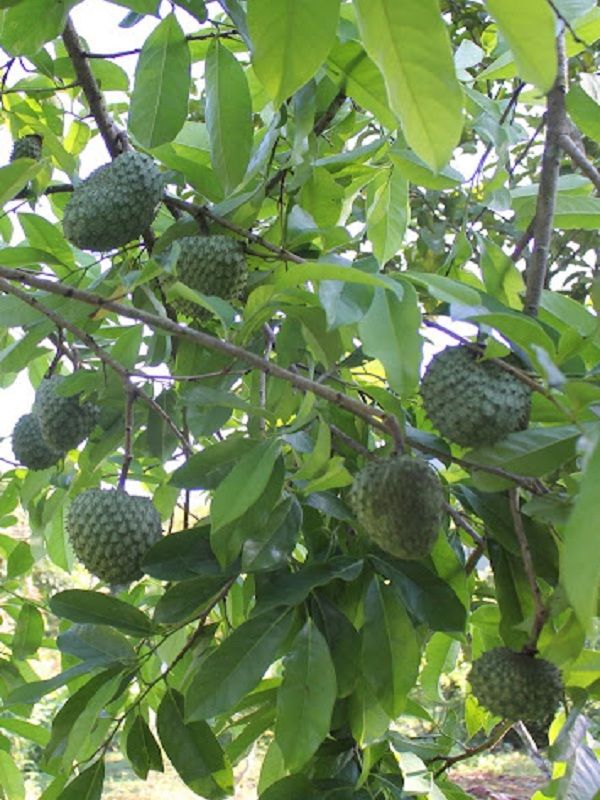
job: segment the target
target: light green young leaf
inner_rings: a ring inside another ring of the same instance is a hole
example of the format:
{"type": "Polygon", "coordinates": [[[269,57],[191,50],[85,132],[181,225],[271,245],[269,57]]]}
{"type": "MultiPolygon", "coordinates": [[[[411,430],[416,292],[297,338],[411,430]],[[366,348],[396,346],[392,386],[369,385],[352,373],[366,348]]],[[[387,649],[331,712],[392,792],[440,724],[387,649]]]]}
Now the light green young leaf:
{"type": "Polygon", "coordinates": [[[0,750],[0,788],[5,792],[8,800],[25,800],[25,787],[22,773],[13,760],[9,753],[5,752],[4,750],[0,750]]]}
{"type": "Polygon", "coordinates": [[[206,123],[210,138],[211,157],[214,170],[227,193],[231,192],[243,179],[249,160],[253,141],[252,118],[252,107],[248,83],[243,68],[234,55],[216,39],[210,46],[206,60],[206,123]]]}
{"type": "Polygon", "coordinates": [[[292,771],[301,769],[315,752],[329,731],[332,713],[337,694],[337,686],[335,670],[326,640],[310,618],[295,639],[291,649],[284,662],[284,671],[282,683],[278,692],[275,740],[283,756],[286,767],[292,771]]]}
{"type": "Polygon", "coordinates": [[[366,50],[383,74],[386,83],[390,105],[402,124],[402,128],[408,144],[436,172],[446,164],[459,140],[462,128],[462,93],[456,74],[446,26],[440,14],[438,0],[404,0],[400,3],[395,0],[354,0],[359,24],[366,50]]]}
{"type": "Polygon", "coordinates": [[[340,5],[340,0],[249,0],[248,5],[248,24],[252,45],[252,59],[255,72],[276,106],[280,104],[308,81],[323,63],[334,43],[340,5]]]}
{"type": "Polygon", "coordinates": [[[514,55],[518,70],[522,78],[538,87],[543,92],[547,92],[553,85],[557,71],[557,61],[555,43],[555,18],[549,3],[544,0],[527,0],[526,4],[519,0],[485,0],[489,11],[496,21],[500,31],[507,41],[514,55]]]}
{"type": "Polygon", "coordinates": [[[3,167],[0,167],[0,206],[13,199],[27,184],[31,180],[38,174],[44,165],[42,161],[38,162],[25,158],[21,158],[3,167]]]}
{"type": "Polygon", "coordinates": [[[589,630],[597,607],[597,599],[600,580],[600,550],[597,545],[597,523],[599,511],[598,488],[600,484],[600,440],[598,440],[588,460],[575,503],[565,530],[560,562],[561,581],[580,622],[585,630],[589,630]]]}
{"type": "Polygon", "coordinates": [[[50,3],[46,0],[22,0],[19,4],[0,12],[0,38],[3,50],[10,55],[17,56],[35,54],[39,51],[44,43],[53,39],[59,35],[64,27],[69,11],[82,0],[68,0],[50,3]]]}
{"type": "Polygon", "coordinates": [[[373,253],[382,266],[397,253],[403,242],[409,219],[410,210],[409,203],[408,182],[401,174],[399,170],[393,167],[384,178],[383,182],[377,187],[374,181],[369,187],[369,203],[367,211],[367,233],[373,247],[373,253]]]}
{"type": "Polygon", "coordinates": [[[24,659],[34,654],[41,645],[44,631],[44,621],[41,613],[37,607],[30,603],[26,603],[22,607],[17,620],[13,637],[12,644],[13,655],[17,659],[24,659]]]}
{"type": "Polygon", "coordinates": [[[566,97],[566,105],[570,116],[581,132],[600,143],[600,80],[598,76],[585,73],[580,77],[580,85],[573,85],[566,97]]]}
{"type": "Polygon", "coordinates": [[[411,394],[417,386],[421,361],[422,339],[419,330],[421,317],[414,288],[409,283],[403,283],[404,292],[401,299],[391,293],[377,288],[371,307],[359,324],[359,331],[365,352],[383,363],[390,386],[401,395],[411,394]]]}
{"type": "Polygon", "coordinates": [[[211,523],[213,533],[219,529],[239,518],[260,496],[267,485],[276,460],[279,455],[281,446],[278,439],[269,439],[259,443],[249,452],[244,455],[218,487],[214,494],[211,506],[211,523]]]}
{"type": "Polygon", "coordinates": [[[150,148],[171,141],[181,129],[187,117],[188,101],[190,86],[190,70],[191,60],[187,41],[174,13],[170,13],[150,35],[144,44],[137,64],[129,116],[129,130],[142,146],[150,148]]]}

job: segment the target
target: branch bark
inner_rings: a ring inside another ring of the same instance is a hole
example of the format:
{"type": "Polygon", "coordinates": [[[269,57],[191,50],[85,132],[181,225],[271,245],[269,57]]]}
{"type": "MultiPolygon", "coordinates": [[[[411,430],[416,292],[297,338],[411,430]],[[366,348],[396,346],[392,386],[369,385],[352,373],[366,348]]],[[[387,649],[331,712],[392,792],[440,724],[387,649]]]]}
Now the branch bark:
{"type": "Polygon", "coordinates": [[[565,132],[567,124],[565,105],[566,81],[566,56],[564,35],[561,31],[557,39],[557,59],[558,71],[555,83],[548,95],[546,136],[544,148],[534,227],[534,248],[527,271],[525,303],[524,312],[532,316],[537,316],[542,291],[545,285],[552,232],[560,164],[560,136],[565,132]]]}
{"type": "Polygon", "coordinates": [[[564,133],[559,136],[559,144],[562,149],[571,159],[574,164],[580,169],[583,174],[591,180],[595,187],[596,193],[600,195],[600,171],[590,162],[585,153],[577,145],[573,140],[570,135],[564,133]]]}

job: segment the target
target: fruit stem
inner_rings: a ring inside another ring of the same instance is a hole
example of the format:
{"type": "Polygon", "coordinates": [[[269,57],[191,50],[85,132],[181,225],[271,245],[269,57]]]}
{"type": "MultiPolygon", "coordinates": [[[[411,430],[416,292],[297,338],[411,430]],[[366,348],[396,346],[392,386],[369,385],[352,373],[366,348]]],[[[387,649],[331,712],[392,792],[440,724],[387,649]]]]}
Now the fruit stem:
{"type": "Polygon", "coordinates": [[[129,470],[133,457],[132,451],[133,439],[133,413],[135,398],[138,391],[129,380],[125,379],[123,383],[126,395],[125,414],[124,458],[121,471],[118,482],[118,489],[125,492],[125,486],[129,470]]]}

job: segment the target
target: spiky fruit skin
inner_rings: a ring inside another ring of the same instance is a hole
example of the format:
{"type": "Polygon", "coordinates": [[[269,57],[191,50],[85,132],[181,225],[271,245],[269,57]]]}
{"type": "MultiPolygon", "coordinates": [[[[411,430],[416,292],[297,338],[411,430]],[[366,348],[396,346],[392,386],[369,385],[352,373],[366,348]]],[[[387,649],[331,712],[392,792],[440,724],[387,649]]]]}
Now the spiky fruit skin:
{"type": "Polygon", "coordinates": [[[43,438],[38,418],[33,414],[22,415],[15,425],[12,436],[12,446],[15,459],[21,464],[32,470],[44,470],[58,463],[65,453],[51,448],[43,438]]]}
{"type": "MultiPolygon", "coordinates": [[[[248,271],[246,259],[240,243],[233,238],[221,235],[184,237],[176,241],[181,249],[176,264],[175,273],[176,279],[187,286],[205,295],[216,296],[227,301],[238,299],[245,288],[248,271]]],[[[210,314],[199,305],[177,297],[173,302],[174,307],[181,312],[197,319],[206,319],[210,314]]],[[[175,280],[172,276],[163,276],[162,281],[166,289],[175,280]]]]}
{"type": "Polygon", "coordinates": [[[106,251],[126,244],[141,235],[153,222],[163,191],[163,179],[153,160],[147,155],[129,151],[117,157],[114,161],[95,170],[80,184],[76,187],[64,211],[63,228],[66,238],[80,248],[96,251],[106,251]]]}
{"type": "Polygon", "coordinates": [[[482,360],[466,346],[446,348],[432,359],[423,377],[420,389],[426,413],[440,433],[452,441],[464,446],[477,446],[495,443],[513,432],[527,429],[531,402],[531,390],[520,380],[493,362],[482,360]]]}
{"type": "Polygon", "coordinates": [[[498,647],[484,653],[473,663],[469,677],[472,691],[479,704],[495,715],[511,720],[536,721],[545,721],[553,717],[561,699],[563,688],[560,672],[556,666],[547,660],[516,652],[506,647],[498,647]]]}
{"type": "Polygon", "coordinates": [[[30,134],[22,137],[14,142],[10,160],[11,162],[21,158],[29,158],[37,161],[41,158],[42,148],[42,140],[40,136],[36,134],[30,134]]]}
{"type": "Polygon", "coordinates": [[[350,504],[359,522],[371,540],[388,553],[403,559],[421,559],[429,554],[438,535],[444,516],[445,495],[442,485],[436,473],[421,459],[408,456],[396,456],[385,460],[369,462],[355,477],[350,492],[350,504]]]}
{"type": "Polygon", "coordinates": [[[77,496],[71,505],[67,517],[67,529],[72,547],[77,557],[92,574],[109,584],[124,584],[138,579],[143,575],[139,565],[148,549],[159,540],[162,534],[160,516],[149,498],[131,495],[119,490],[104,490],[93,488],[77,496]]]}
{"type": "Polygon", "coordinates": [[[97,422],[99,411],[98,407],[88,402],[80,404],[78,396],[63,397],[57,392],[64,379],[63,376],[55,375],[50,378],[44,379],[37,390],[33,410],[38,419],[43,438],[48,446],[59,451],[65,452],[76,447],[87,437],[97,422]]]}

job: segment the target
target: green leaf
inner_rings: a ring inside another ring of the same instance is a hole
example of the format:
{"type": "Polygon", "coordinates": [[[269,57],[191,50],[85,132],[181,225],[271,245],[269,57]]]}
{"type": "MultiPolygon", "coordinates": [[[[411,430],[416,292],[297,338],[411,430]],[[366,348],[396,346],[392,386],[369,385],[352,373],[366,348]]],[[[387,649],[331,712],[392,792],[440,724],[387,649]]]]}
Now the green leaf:
{"type": "Polygon", "coordinates": [[[135,661],[136,653],[129,641],[122,634],[110,627],[103,625],[79,624],[71,627],[57,637],[57,644],[61,652],[70,654],[84,661],[93,662],[99,665],[107,665],[117,663],[130,663],[135,661]]]}
{"type": "Polygon", "coordinates": [[[153,31],[144,44],[137,63],[129,116],[129,130],[142,146],[150,148],[171,141],[181,129],[187,117],[191,60],[187,41],[174,13],[170,13],[153,31]]]}
{"type": "Polygon", "coordinates": [[[0,791],[5,792],[8,800],[25,800],[25,788],[24,781],[21,770],[17,766],[8,752],[0,749],[0,791]]]}
{"type": "Polygon", "coordinates": [[[149,770],[163,772],[164,768],[162,756],[159,746],[148,725],[141,715],[137,714],[127,733],[125,744],[125,751],[135,773],[141,780],[146,780],[149,770]]]}
{"type": "Polygon", "coordinates": [[[600,99],[599,84],[597,76],[582,74],[581,79],[581,84],[572,86],[566,97],[566,104],[569,115],[582,133],[600,143],[600,99]]]}
{"type": "Polygon", "coordinates": [[[81,590],[67,590],[54,595],[50,600],[50,608],[57,616],[68,619],[74,622],[106,625],[119,629],[132,636],[145,637],[153,632],[153,624],[144,613],[127,603],[110,596],[93,591],[81,590]]]}
{"type": "Polygon", "coordinates": [[[368,236],[372,243],[374,255],[382,266],[396,254],[402,245],[408,224],[410,211],[409,207],[408,182],[396,168],[387,171],[383,184],[374,189],[375,183],[370,184],[367,214],[367,230],[368,236]]]}
{"type": "Polygon", "coordinates": [[[473,463],[500,467],[523,476],[540,477],[551,472],[574,456],[576,442],[582,431],[574,425],[531,429],[510,434],[504,439],[494,445],[479,447],[469,452],[468,459],[473,463]]]}
{"type": "Polygon", "coordinates": [[[529,0],[525,6],[518,0],[484,0],[490,13],[495,19],[499,29],[511,48],[521,77],[526,81],[534,84],[544,93],[548,92],[553,85],[557,72],[557,63],[555,43],[555,18],[549,3],[544,0],[529,0]]]}
{"type": "Polygon", "coordinates": [[[302,4],[294,0],[248,0],[248,24],[252,45],[252,62],[258,77],[276,106],[280,104],[308,81],[323,63],[334,43],[340,5],[340,0],[303,0],[302,4]]]}
{"type": "Polygon", "coordinates": [[[316,593],[314,618],[326,639],[336,672],[337,690],[338,697],[346,697],[351,694],[354,689],[358,675],[358,662],[356,655],[360,649],[360,638],[357,631],[344,613],[335,606],[324,593],[316,593]]]}
{"type": "Polygon", "coordinates": [[[202,23],[206,21],[208,13],[206,7],[205,0],[175,0],[176,4],[185,10],[199,22],[202,23]]]}
{"type": "Polygon", "coordinates": [[[17,619],[12,642],[13,657],[17,659],[24,659],[36,653],[42,642],[44,630],[44,620],[42,615],[38,608],[30,603],[24,603],[17,619]]]}
{"type": "Polygon", "coordinates": [[[600,440],[596,440],[595,446],[587,462],[576,500],[565,530],[560,562],[561,582],[582,626],[587,632],[590,628],[597,606],[597,598],[600,575],[600,550],[597,546],[598,490],[600,475],[600,440]]]}
{"type": "Polygon", "coordinates": [[[385,369],[390,387],[403,396],[412,394],[419,382],[422,344],[422,338],[419,332],[421,319],[416,292],[410,284],[403,283],[404,292],[401,299],[389,292],[377,288],[371,307],[359,324],[359,331],[364,351],[381,362],[385,369]]]}
{"type": "Polygon", "coordinates": [[[143,564],[144,570],[150,575],[161,580],[168,580],[181,581],[201,575],[222,575],[224,578],[235,574],[235,566],[224,572],[221,568],[211,549],[208,524],[191,530],[177,532],[162,539],[147,552],[143,564]]]}
{"type": "Polygon", "coordinates": [[[200,664],[188,688],[186,696],[186,719],[197,720],[211,718],[230,709],[256,686],[274,659],[291,626],[293,615],[289,609],[275,608],[251,618],[236,629],[200,664]]]}
{"type": "Polygon", "coordinates": [[[326,640],[310,618],[296,637],[284,661],[283,679],[277,695],[277,713],[274,736],[288,770],[295,771],[303,767],[315,752],[328,733],[337,692],[335,669],[326,640]]]}
{"type": "Polygon", "coordinates": [[[462,93],[456,74],[445,22],[441,17],[437,0],[403,0],[402,4],[394,0],[354,0],[360,29],[367,52],[382,72],[386,83],[390,105],[402,124],[403,132],[409,145],[422,160],[436,171],[446,164],[459,140],[462,129],[462,93]]]}
{"type": "Polygon", "coordinates": [[[168,624],[180,622],[194,615],[204,607],[208,605],[210,600],[223,588],[224,582],[223,577],[219,575],[207,575],[186,580],[169,587],[160,598],[155,608],[154,621],[160,624],[168,624]]]}
{"type": "Polygon", "coordinates": [[[0,206],[13,199],[41,170],[44,165],[41,161],[37,162],[26,158],[22,158],[0,168],[0,206]]]}
{"type": "Polygon", "coordinates": [[[105,774],[104,760],[100,759],[79,774],[74,780],[70,782],[57,798],[57,800],[101,800],[105,774]]]}
{"type": "Polygon", "coordinates": [[[193,454],[184,465],[176,470],[171,477],[170,483],[177,487],[187,489],[216,489],[221,482],[236,464],[241,456],[253,448],[254,444],[250,439],[232,435],[220,442],[208,446],[198,453],[193,454]]]}
{"type": "Polygon", "coordinates": [[[72,249],[68,244],[58,227],[46,219],[36,214],[26,213],[20,213],[18,217],[30,246],[44,253],[51,254],[56,258],[56,262],[71,266],[75,263],[72,249]]]}
{"type": "Polygon", "coordinates": [[[415,631],[402,604],[391,587],[373,578],[365,599],[365,620],[362,630],[361,670],[376,698],[386,712],[394,719],[405,709],[408,693],[416,681],[420,660],[420,650],[415,631]]]}
{"type": "Polygon", "coordinates": [[[395,148],[390,151],[390,158],[399,174],[412,183],[429,189],[442,190],[456,188],[464,179],[462,175],[451,167],[446,167],[435,173],[417,156],[411,150],[400,148],[395,148]]]}
{"type": "Polygon", "coordinates": [[[246,539],[243,546],[242,559],[242,571],[249,572],[271,569],[280,565],[285,562],[293,550],[297,540],[302,521],[302,508],[295,497],[289,496],[276,506],[262,530],[256,532],[246,539]]]}
{"type": "Polygon", "coordinates": [[[168,689],[161,702],[157,712],[157,729],[161,743],[172,764],[185,784],[197,794],[204,797],[227,796],[227,791],[222,794],[214,795],[215,789],[232,789],[232,779],[231,768],[226,761],[222,748],[208,724],[204,721],[184,722],[183,699],[180,693],[172,689],[168,689]]]}
{"type": "Polygon", "coordinates": [[[64,0],[64,2],[48,3],[48,0],[23,0],[18,4],[0,14],[0,38],[3,50],[10,55],[17,56],[35,54],[41,49],[44,43],[53,39],[61,33],[64,27],[68,13],[81,0],[64,0]]]}
{"type": "Polygon", "coordinates": [[[42,725],[35,725],[29,722],[13,717],[0,716],[0,729],[8,731],[16,734],[20,737],[28,740],[42,747],[46,746],[50,735],[48,729],[42,725]]]}
{"type": "Polygon", "coordinates": [[[211,519],[212,533],[241,517],[258,499],[266,488],[274,466],[279,455],[281,446],[279,439],[267,439],[257,444],[237,462],[231,471],[219,485],[214,494],[211,506],[211,519]]]}
{"type": "Polygon", "coordinates": [[[235,56],[217,40],[213,40],[209,49],[206,60],[206,123],[210,139],[211,157],[214,169],[226,192],[231,192],[243,179],[248,165],[253,141],[252,104],[245,72],[235,56]]]}

